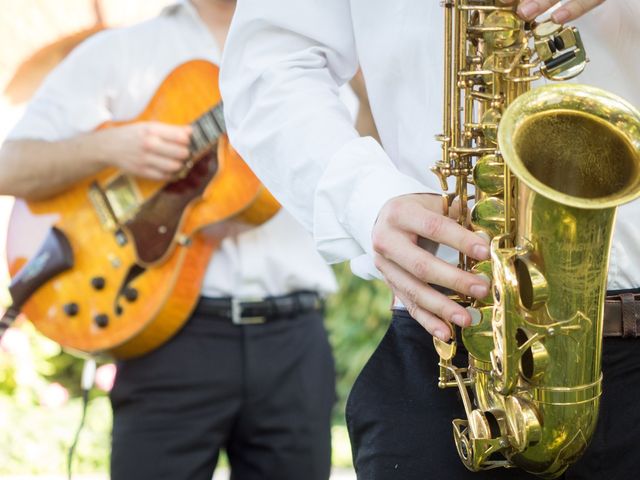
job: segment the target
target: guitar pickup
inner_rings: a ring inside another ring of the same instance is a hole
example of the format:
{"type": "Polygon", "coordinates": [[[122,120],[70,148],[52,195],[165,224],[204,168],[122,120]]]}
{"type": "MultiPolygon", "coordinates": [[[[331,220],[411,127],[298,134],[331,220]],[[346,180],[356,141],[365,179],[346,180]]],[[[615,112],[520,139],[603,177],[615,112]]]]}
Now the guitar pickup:
{"type": "Polygon", "coordinates": [[[120,228],[115,214],[109,204],[109,201],[104,192],[97,182],[93,182],[89,188],[88,194],[95,211],[102,226],[105,230],[113,232],[117,231],[120,228]]]}
{"type": "Polygon", "coordinates": [[[126,236],[120,226],[135,215],[139,209],[139,195],[137,190],[131,179],[125,175],[119,175],[113,180],[103,189],[98,182],[94,182],[90,185],[88,193],[94,209],[103,228],[115,234],[117,243],[122,246],[127,243],[126,236]]]}

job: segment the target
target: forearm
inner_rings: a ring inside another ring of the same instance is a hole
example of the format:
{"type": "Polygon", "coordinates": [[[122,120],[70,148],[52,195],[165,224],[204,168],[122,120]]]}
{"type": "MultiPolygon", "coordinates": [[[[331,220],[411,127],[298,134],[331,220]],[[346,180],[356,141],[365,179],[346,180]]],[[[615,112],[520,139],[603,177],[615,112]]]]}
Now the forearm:
{"type": "Polygon", "coordinates": [[[0,195],[10,195],[33,200],[46,198],[62,191],[74,183],[101,170],[110,163],[104,144],[100,140],[101,132],[94,132],[64,140],[51,142],[47,141],[23,139],[7,141],[0,150],[0,195]]]}

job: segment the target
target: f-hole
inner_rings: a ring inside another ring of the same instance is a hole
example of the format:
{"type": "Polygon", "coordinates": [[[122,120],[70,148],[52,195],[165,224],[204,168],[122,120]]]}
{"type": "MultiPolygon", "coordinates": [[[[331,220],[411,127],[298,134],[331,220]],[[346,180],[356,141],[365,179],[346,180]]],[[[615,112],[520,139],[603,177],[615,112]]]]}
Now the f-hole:
{"type": "Polygon", "coordinates": [[[130,288],[129,285],[138,277],[146,271],[146,269],[137,264],[133,264],[130,268],[121,286],[115,299],[114,306],[114,311],[117,316],[122,315],[124,309],[123,308],[121,302],[123,296],[126,289],[130,288]]]}

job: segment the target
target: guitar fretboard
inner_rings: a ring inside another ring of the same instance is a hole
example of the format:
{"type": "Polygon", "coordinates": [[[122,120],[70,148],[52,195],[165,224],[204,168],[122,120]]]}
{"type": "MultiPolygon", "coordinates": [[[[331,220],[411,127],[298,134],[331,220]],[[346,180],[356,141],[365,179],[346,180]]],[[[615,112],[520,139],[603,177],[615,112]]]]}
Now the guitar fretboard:
{"type": "Polygon", "coordinates": [[[191,148],[192,154],[197,154],[206,150],[216,143],[221,134],[226,133],[226,128],[223,113],[223,103],[221,102],[192,123],[192,129],[191,148]]]}

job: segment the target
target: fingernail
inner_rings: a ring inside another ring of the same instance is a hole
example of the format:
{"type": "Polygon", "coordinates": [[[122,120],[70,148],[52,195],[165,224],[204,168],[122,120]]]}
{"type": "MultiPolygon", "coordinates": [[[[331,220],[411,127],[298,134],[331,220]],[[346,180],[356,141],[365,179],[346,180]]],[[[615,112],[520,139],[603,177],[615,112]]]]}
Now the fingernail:
{"type": "Polygon", "coordinates": [[[518,8],[518,13],[523,17],[527,19],[531,19],[537,14],[539,9],[539,5],[534,1],[530,1],[520,5],[518,8]]]}
{"type": "Polygon", "coordinates": [[[483,298],[488,295],[489,291],[489,290],[488,286],[478,284],[471,286],[470,291],[473,297],[478,298],[483,298]]]}
{"type": "Polygon", "coordinates": [[[551,18],[552,18],[553,22],[558,24],[562,24],[568,20],[570,16],[570,12],[566,9],[561,8],[555,12],[554,13],[551,18]]]}
{"type": "Polygon", "coordinates": [[[488,259],[490,255],[490,249],[483,245],[476,245],[473,249],[473,254],[475,259],[479,260],[488,259]]]}
{"type": "Polygon", "coordinates": [[[465,316],[464,316],[460,314],[454,314],[451,319],[453,323],[454,323],[462,327],[466,325],[466,321],[465,316]]]}
{"type": "Polygon", "coordinates": [[[440,330],[436,330],[434,333],[435,336],[442,341],[447,341],[447,337],[445,333],[444,332],[440,330]]]}

